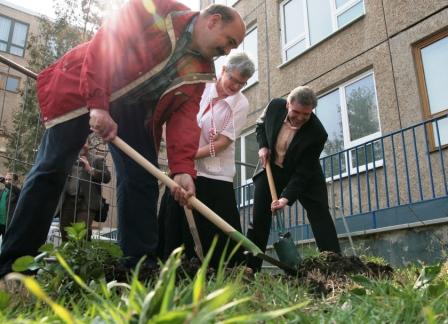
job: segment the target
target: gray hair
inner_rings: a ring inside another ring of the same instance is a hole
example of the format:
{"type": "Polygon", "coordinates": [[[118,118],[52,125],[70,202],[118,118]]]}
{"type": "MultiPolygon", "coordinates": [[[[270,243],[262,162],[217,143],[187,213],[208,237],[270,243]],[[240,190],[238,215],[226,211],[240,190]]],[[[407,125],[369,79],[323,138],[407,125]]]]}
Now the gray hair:
{"type": "Polygon", "coordinates": [[[253,62],[248,55],[242,52],[233,52],[227,56],[227,60],[225,66],[226,71],[231,72],[236,70],[240,73],[242,77],[249,78],[254,74],[255,70],[255,66],[253,62]]]}
{"type": "Polygon", "coordinates": [[[317,98],[314,92],[310,87],[306,86],[299,86],[291,91],[287,98],[288,103],[293,103],[293,102],[308,106],[311,105],[314,109],[317,105],[317,98]]]}
{"type": "Polygon", "coordinates": [[[202,10],[201,12],[205,17],[210,16],[215,14],[219,14],[221,17],[223,22],[227,24],[233,22],[235,18],[235,13],[236,11],[232,8],[224,5],[216,4],[212,4],[202,10]]]}

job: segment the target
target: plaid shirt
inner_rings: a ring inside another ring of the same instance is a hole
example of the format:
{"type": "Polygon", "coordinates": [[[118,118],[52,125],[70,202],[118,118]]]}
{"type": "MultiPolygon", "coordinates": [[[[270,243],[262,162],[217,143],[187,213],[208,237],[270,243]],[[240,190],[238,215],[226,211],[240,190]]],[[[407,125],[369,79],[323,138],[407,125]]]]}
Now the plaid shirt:
{"type": "Polygon", "coordinates": [[[175,50],[164,68],[157,74],[155,76],[144,82],[123,96],[119,98],[120,104],[141,104],[147,106],[148,112],[147,118],[151,113],[151,108],[154,104],[147,105],[147,103],[156,103],[165,91],[179,75],[178,71],[182,65],[177,64],[186,53],[197,56],[201,56],[198,52],[192,51],[188,47],[192,40],[192,34],[193,28],[196,18],[194,18],[190,23],[178,41],[177,41],[175,50]]]}

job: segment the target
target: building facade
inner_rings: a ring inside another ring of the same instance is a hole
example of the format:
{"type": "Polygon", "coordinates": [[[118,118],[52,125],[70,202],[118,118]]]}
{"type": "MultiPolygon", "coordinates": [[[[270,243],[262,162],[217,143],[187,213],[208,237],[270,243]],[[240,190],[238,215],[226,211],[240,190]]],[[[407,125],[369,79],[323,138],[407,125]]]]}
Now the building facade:
{"type": "MultiPolygon", "coordinates": [[[[29,56],[27,49],[29,38],[32,33],[37,33],[39,26],[39,15],[33,12],[15,5],[8,1],[0,0],[0,54],[5,57],[23,66],[27,66],[27,60],[29,56]]],[[[14,113],[20,109],[25,86],[26,76],[4,64],[0,63],[0,154],[5,154],[7,140],[13,126],[12,122],[14,113]]],[[[0,164],[0,174],[4,174],[6,170],[3,161],[0,164]]]]}
{"type": "MultiPolygon", "coordinates": [[[[246,37],[241,47],[255,59],[258,69],[256,75],[243,92],[252,104],[245,132],[238,141],[237,160],[242,162],[237,182],[242,207],[251,205],[252,188],[248,185],[253,169],[243,163],[256,164],[258,151],[254,132],[256,119],[272,98],[285,96],[298,85],[309,85],[318,93],[319,101],[315,112],[330,135],[320,160],[328,181],[329,200],[340,234],[348,231],[339,218],[345,216],[351,231],[367,231],[390,226],[407,226],[411,223],[422,224],[430,220],[447,221],[448,213],[447,202],[448,88],[448,0],[415,1],[403,0],[232,0],[209,1],[201,0],[202,8],[213,2],[231,5],[243,16],[248,28],[246,37]]],[[[297,228],[296,239],[306,239],[311,237],[302,212],[296,205],[287,217],[291,228],[297,228]]],[[[250,213],[242,209],[243,218],[250,218],[250,213]]]]}

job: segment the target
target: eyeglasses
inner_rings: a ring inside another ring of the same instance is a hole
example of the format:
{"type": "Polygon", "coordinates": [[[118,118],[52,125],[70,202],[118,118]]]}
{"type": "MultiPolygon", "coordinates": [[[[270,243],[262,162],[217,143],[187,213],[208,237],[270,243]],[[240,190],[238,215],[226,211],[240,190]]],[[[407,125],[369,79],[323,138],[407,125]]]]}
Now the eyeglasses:
{"type": "Polygon", "coordinates": [[[227,74],[231,82],[238,85],[241,88],[247,85],[247,81],[245,81],[243,82],[232,76],[231,73],[230,73],[226,71],[227,74]]]}

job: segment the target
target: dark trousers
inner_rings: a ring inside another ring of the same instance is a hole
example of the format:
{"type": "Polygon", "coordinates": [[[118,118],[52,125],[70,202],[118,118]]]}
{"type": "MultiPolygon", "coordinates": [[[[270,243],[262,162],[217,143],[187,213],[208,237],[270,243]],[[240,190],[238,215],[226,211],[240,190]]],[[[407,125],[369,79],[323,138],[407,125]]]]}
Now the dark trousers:
{"type": "MultiPolygon", "coordinates": [[[[233,188],[233,183],[226,181],[217,180],[204,177],[197,177],[195,182],[196,188],[196,197],[211,209],[237,230],[241,232],[240,216],[237,209],[237,205],[233,188]]],[[[232,258],[228,260],[229,255],[235,247],[236,243],[228,238],[222,231],[198,212],[194,211],[194,218],[198,231],[204,255],[205,256],[210,248],[215,236],[219,239],[213,253],[210,265],[216,268],[227,244],[228,244],[224,261],[229,261],[228,266],[233,266],[244,261],[243,251],[240,247],[232,258]]],[[[192,255],[192,238],[189,232],[188,225],[183,208],[180,207],[172,198],[167,200],[168,206],[165,210],[165,215],[159,215],[159,217],[164,217],[165,240],[164,257],[168,256],[175,248],[183,244],[186,246],[187,257],[192,255]]]]}
{"type": "Polygon", "coordinates": [[[19,257],[26,255],[36,255],[39,248],[45,242],[58,201],[68,175],[89,133],[89,115],[87,114],[49,128],[45,132],[40,145],[36,160],[25,181],[10,225],[4,235],[0,257],[0,278],[10,272],[12,263],[19,257]]]}
{"type": "MultiPolygon", "coordinates": [[[[197,196],[200,200],[239,232],[242,231],[238,209],[232,182],[225,181],[201,177],[197,177],[196,182],[196,188],[197,196]]],[[[226,256],[224,254],[224,260],[227,261],[230,254],[237,244],[226,235],[216,226],[198,212],[194,210],[194,216],[203,248],[204,254],[206,254],[210,248],[215,235],[218,239],[218,241],[211,259],[210,265],[216,268],[227,244],[226,256]]],[[[232,266],[244,262],[243,249],[239,248],[235,255],[229,261],[228,266],[232,266]]]]}
{"type": "Polygon", "coordinates": [[[197,256],[194,249],[194,244],[193,240],[184,211],[184,208],[177,203],[171,194],[169,188],[165,188],[164,194],[162,198],[158,217],[159,223],[159,256],[163,261],[167,260],[171,253],[179,246],[184,245],[184,253],[188,259],[190,259],[197,256]]]}
{"type": "MultiPolygon", "coordinates": [[[[310,197],[301,194],[298,199],[307,212],[307,216],[309,221],[318,247],[320,251],[331,251],[340,253],[340,248],[335,228],[328,206],[328,201],[317,201],[310,197]]],[[[254,196],[253,223],[253,229],[248,236],[262,251],[265,251],[267,244],[272,221],[272,214],[270,206],[272,201],[267,178],[265,171],[254,178],[255,191],[254,196]]],[[[279,196],[289,181],[289,177],[284,173],[283,169],[273,165],[272,170],[277,192],[279,196]]],[[[261,259],[250,257],[248,263],[254,270],[259,271],[262,263],[261,259]]]]}
{"type": "MultiPolygon", "coordinates": [[[[115,146],[109,145],[110,151],[116,168],[117,188],[118,234],[118,241],[127,259],[127,266],[134,266],[142,256],[146,256],[149,263],[155,263],[157,253],[158,237],[157,214],[158,187],[157,180],[152,175],[115,146]]],[[[111,114],[118,125],[118,135],[128,144],[157,167],[157,155],[155,150],[154,139],[152,135],[144,124],[146,110],[139,105],[129,105],[124,108],[120,106],[111,106],[111,114]]]]}

